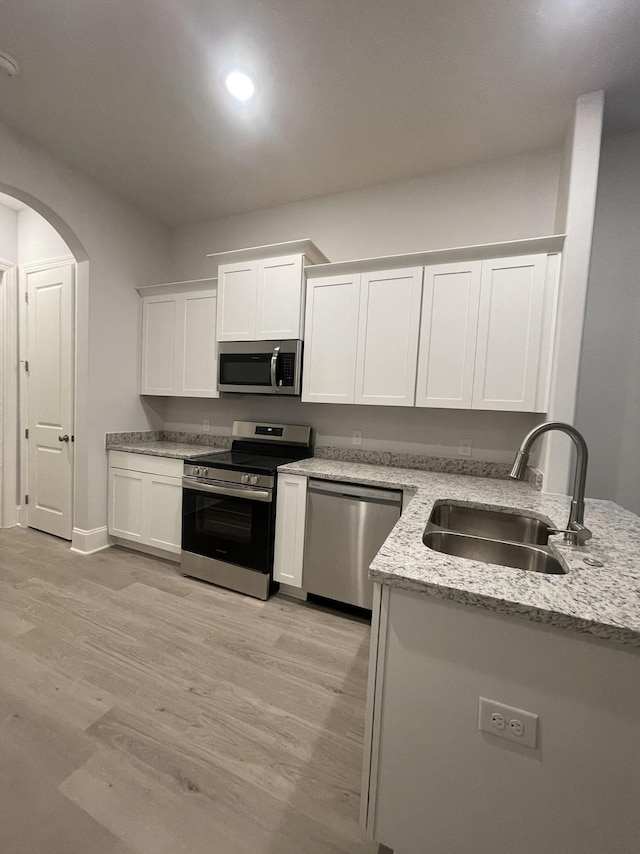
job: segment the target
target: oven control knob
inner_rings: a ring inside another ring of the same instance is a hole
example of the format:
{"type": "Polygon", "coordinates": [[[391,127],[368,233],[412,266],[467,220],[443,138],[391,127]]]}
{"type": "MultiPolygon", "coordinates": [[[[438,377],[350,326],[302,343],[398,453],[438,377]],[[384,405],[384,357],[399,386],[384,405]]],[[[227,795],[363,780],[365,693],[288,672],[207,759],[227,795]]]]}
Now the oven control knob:
{"type": "Polygon", "coordinates": [[[257,485],[259,478],[257,475],[252,475],[250,476],[249,477],[249,483],[253,485],[257,485]]]}
{"type": "Polygon", "coordinates": [[[191,469],[191,475],[197,477],[199,476],[200,469],[198,467],[194,466],[192,466],[191,469]]]}
{"type": "Polygon", "coordinates": [[[206,468],[200,468],[199,471],[199,476],[205,478],[208,476],[208,468],[204,467],[206,468]]]}
{"type": "Polygon", "coordinates": [[[242,483],[245,484],[249,484],[250,482],[250,476],[246,474],[242,475],[242,483]]]}

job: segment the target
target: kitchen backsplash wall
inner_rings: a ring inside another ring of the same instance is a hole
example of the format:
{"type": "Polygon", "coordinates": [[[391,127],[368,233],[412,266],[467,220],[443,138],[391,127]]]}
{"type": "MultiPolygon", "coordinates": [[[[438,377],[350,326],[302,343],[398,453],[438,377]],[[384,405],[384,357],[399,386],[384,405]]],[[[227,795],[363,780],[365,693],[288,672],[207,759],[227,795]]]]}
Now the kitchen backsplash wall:
{"type": "Polygon", "coordinates": [[[380,407],[303,403],[297,399],[239,395],[215,400],[145,397],[147,411],[153,414],[153,423],[166,430],[202,433],[205,420],[210,423],[210,432],[216,434],[230,434],[233,420],[257,420],[310,424],[314,427],[317,446],[353,447],[353,431],[362,431],[362,448],[380,451],[448,457],[459,457],[460,439],[472,439],[474,459],[505,463],[510,462],[524,435],[545,417],[540,414],[429,409],[402,407],[380,407]]]}

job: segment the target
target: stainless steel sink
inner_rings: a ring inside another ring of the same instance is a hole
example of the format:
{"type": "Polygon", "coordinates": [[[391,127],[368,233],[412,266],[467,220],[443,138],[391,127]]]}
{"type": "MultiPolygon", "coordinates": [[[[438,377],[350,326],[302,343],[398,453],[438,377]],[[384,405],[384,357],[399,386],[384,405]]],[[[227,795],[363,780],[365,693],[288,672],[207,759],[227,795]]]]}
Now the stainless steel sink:
{"type": "Polygon", "coordinates": [[[549,530],[547,524],[532,516],[524,514],[517,514],[496,510],[456,505],[446,501],[435,505],[429,520],[432,524],[441,528],[465,534],[498,540],[539,545],[546,545],[549,537],[549,530]]]}
{"type": "Polygon", "coordinates": [[[566,571],[562,565],[547,549],[525,544],[488,539],[449,531],[430,530],[424,532],[423,541],[426,546],[438,552],[483,562],[549,574],[564,574],[566,571]]]}
{"type": "Polygon", "coordinates": [[[547,545],[550,532],[549,526],[544,522],[528,514],[509,513],[498,508],[491,509],[477,508],[440,500],[434,506],[423,535],[423,542],[429,548],[442,553],[491,564],[556,575],[565,574],[566,570],[547,545]]]}

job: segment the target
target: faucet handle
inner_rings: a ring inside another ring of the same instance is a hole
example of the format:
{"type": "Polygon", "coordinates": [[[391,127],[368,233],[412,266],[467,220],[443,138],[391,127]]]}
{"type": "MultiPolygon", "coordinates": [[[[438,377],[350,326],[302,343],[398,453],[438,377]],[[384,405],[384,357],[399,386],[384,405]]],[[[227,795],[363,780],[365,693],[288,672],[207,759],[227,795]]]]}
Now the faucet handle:
{"type": "Polygon", "coordinates": [[[565,542],[572,545],[584,545],[588,540],[592,538],[592,531],[580,523],[572,522],[568,528],[564,529],[559,529],[550,527],[547,529],[549,534],[564,534],[565,542]]]}

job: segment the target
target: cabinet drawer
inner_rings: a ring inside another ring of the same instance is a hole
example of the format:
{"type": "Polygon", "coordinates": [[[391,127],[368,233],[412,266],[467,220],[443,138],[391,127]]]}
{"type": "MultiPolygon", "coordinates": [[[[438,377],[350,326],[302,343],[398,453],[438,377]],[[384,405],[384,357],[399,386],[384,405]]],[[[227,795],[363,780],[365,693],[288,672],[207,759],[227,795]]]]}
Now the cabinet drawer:
{"type": "Polygon", "coordinates": [[[172,477],[181,478],[183,473],[184,461],[180,459],[175,459],[135,453],[116,451],[110,451],[108,456],[109,466],[140,472],[144,472],[172,477]]]}

